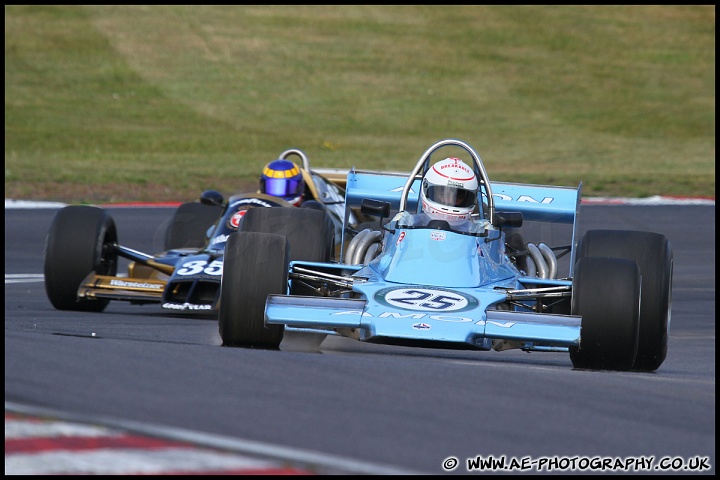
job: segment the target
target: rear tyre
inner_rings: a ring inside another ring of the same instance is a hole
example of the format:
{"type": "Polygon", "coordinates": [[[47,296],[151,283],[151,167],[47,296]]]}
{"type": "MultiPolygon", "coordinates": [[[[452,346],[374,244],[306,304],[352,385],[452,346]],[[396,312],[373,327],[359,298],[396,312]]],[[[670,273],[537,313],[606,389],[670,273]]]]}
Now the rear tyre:
{"type": "Polygon", "coordinates": [[[254,208],[247,211],[238,229],[245,232],[257,232],[278,234],[287,237],[290,248],[290,261],[299,260],[314,262],[329,262],[332,256],[334,248],[334,225],[328,214],[324,211],[312,209],[294,208],[254,208]]]}
{"type": "Polygon", "coordinates": [[[46,240],[44,264],[45,290],[49,300],[56,309],[95,312],[101,312],[107,305],[110,300],[77,298],[78,290],[83,280],[92,272],[101,275],[115,276],[117,272],[118,260],[114,248],[118,238],[114,220],[105,210],[93,206],[71,205],[63,208],[57,212],[50,226],[46,240]]]}
{"type": "Polygon", "coordinates": [[[643,371],[653,371],[660,367],[667,355],[668,337],[671,315],[672,280],[673,268],[673,251],[670,243],[664,235],[652,232],[611,230],[591,230],[586,233],[578,247],[579,257],[594,256],[605,256],[631,259],[637,262],[642,278],[642,300],[640,318],[640,328],[637,358],[633,369],[643,371]]]}
{"type": "Polygon", "coordinates": [[[580,347],[570,347],[570,358],[575,368],[610,370],[628,370],[632,369],[637,353],[640,318],[640,298],[641,280],[639,268],[633,260],[603,257],[583,257],[576,263],[573,282],[572,315],[582,315],[580,347]]]}
{"type": "Polygon", "coordinates": [[[516,228],[504,228],[505,237],[505,241],[507,253],[515,259],[515,264],[519,271],[527,271],[527,260],[526,243],[520,230],[516,228]],[[526,252],[522,255],[513,255],[517,252],[526,252]]]}
{"type": "Polygon", "coordinates": [[[209,228],[215,224],[222,214],[222,207],[214,205],[207,205],[197,202],[190,202],[182,204],[178,207],[171,218],[166,231],[164,245],[165,250],[180,248],[202,248],[206,243],[208,238],[207,233],[209,228]]]}
{"type": "Polygon", "coordinates": [[[325,211],[326,209],[325,205],[320,202],[316,200],[305,200],[300,206],[300,208],[306,208],[325,211]]]}
{"type": "Polygon", "coordinates": [[[284,294],[287,290],[289,259],[289,247],[287,239],[283,235],[253,232],[237,232],[230,235],[225,248],[223,272],[221,284],[221,300],[219,310],[219,331],[224,346],[234,346],[273,349],[277,349],[283,338],[283,325],[265,325],[264,318],[266,299],[269,294],[284,294]]]}

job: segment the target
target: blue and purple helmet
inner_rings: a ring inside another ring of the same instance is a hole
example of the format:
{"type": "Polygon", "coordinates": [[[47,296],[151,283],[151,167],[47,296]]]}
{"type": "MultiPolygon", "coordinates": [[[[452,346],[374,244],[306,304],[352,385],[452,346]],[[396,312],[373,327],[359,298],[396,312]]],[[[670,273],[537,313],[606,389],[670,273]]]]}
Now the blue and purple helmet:
{"type": "Polygon", "coordinates": [[[282,198],[295,206],[299,206],[302,201],[305,185],[302,173],[299,167],[291,161],[282,159],[277,159],[267,164],[263,169],[260,179],[260,192],[265,194],[282,198]]]}

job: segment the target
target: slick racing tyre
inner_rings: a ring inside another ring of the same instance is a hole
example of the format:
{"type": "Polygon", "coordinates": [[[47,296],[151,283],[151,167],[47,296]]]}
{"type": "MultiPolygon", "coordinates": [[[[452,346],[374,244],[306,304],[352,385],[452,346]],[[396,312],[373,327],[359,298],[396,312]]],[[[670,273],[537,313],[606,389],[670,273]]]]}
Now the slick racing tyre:
{"type": "MultiPolygon", "coordinates": [[[[237,232],[230,235],[225,248],[219,315],[219,331],[224,346],[233,346],[272,349],[278,349],[283,337],[283,325],[264,325],[264,316],[266,299],[269,294],[285,294],[287,290],[289,259],[289,243],[283,235],[253,232],[237,232]]],[[[258,208],[252,210],[266,210],[258,208]]]]}
{"type": "Polygon", "coordinates": [[[299,260],[315,262],[329,262],[332,256],[334,248],[334,225],[328,214],[324,211],[309,208],[307,209],[290,207],[288,208],[256,208],[248,210],[244,217],[239,229],[246,232],[258,232],[278,234],[287,237],[290,247],[290,261],[299,260]]]}
{"type": "Polygon", "coordinates": [[[222,213],[222,207],[215,205],[206,205],[199,202],[189,202],[181,205],[177,208],[170,220],[165,233],[164,249],[169,250],[179,248],[199,248],[204,247],[208,239],[208,229],[214,225],[220,217],[222,213]]]}
{"type": "Polygon", "coordinates": [[[671,245],[664,235],[651,232],[615,230],[591,230],[586,233],[578,247],[578,257],[595,256],[605,256],[631,259],[637,262],[642,278],[642,297],[638,351],[634,369],[642,371],[653,371],[659,368],[666,358],[668,342],[668,334],[671,318],[671,306],[673,263],[673,253],[671,245]]]}
{"type": "Polygon", "coordinates": [[[300,206],[300,208],[306,208],[318,210],[325,211],[326,209],[325,205],[320,202],[316,200],[305,200],[300,206]]]}
{"type": "Polygon", "coordinates": [[[633,260],[604,257],[584,257],[577,262],[572,286],[573,290],[571,311],[573,315],[582,315],[580,346],[569,348],[571,360],[575,368],[606,370],[628,370],[632,369],[637,353],[640,310],[640,270],[633,260]]]}
{"type": "Polygon", "coordinates": [[[46,241],[44,265],[45,289],[50,302],[56,309],[81,311],[100,312],[107,306],[110,300],[78,299],[77,293],[82,282],[93,270],[96,274],[114,276],[117,272],[118,262],[114,247],[118,240],[115,222],[105,210],[92,206],[73,205],[65,207],[58,211],[50,226],[46,241]]]}
{"type": "MultiPolygon", "coordinates": [[[[284,325],[264,325],[265,301],[270,293],[287,294],[290,261],[297,260],[316,262],[329,262],[334,248],[333,224],[325,211],[289,207],[275,208],[251,208],[245,214],[237,232],[230,235],[225,250],[219,314],[219,330],[224,345],[274,349],[278,349],[283,337],[284,325]]],[[[293,293],[310,295],[317,293],[309,287],[299,286],[293,289],[293,293]]]]}
{"type": "Polygon", "coordinates": [[[513,253],[520,252],[524,252],[526,249],[526,243],[520,229],[516,228],[505,228],[504,230],[505,236],[506,250],[509,256],[515,257],[515,264],[519,271],[527,271],[527,254],[514,256],[513,253]]]}

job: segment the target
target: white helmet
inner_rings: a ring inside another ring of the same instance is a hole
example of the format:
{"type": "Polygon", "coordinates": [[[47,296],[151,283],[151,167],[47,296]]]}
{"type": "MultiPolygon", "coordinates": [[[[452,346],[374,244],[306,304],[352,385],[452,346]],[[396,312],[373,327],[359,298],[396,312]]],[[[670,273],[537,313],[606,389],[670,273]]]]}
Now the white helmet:
{"type": "Polygon", "coordinates": [[[429,169],[423,178],[420,198],[423,212],[435,219],[457,222],[469,219],[475,207],[477,201],[478,181],[473,169],[459,159],[451,157],[438,162],[429,169]]]}

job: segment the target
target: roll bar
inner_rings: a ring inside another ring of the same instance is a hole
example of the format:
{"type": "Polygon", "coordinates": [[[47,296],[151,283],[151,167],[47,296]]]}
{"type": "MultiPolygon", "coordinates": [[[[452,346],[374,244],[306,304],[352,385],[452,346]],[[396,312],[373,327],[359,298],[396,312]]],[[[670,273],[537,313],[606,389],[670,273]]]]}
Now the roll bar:
{"type": "Polygon", "coordinates": [[[309,160],[306,154],[300,150],[296,149],[288,149],[280,154],[279,159],[287,159],[288,155],[294,154],[300,157],[302,161],[302,168],[308,172],[310,172],[309,160]]]}
{"type": "MultiPolygon", "coordinates": [[[[483,184],[486,191],[488,206],[488,211],[489,221],[493,224],[495,212],[494,200],[489,179],[481,159],[477,153],[471,146],[464,142],[456,139],[447,139],[439,141],[426,150],[426,151],[420,158],[414,169],[410,174],[403,189],[399,207],[400,211],[405,210],[410,189],[416,177],[425,166],[426,168],[431,155],[437,150],[443,147],[450,146],[454,146],[462,148],[469,153],[473,160],[476,174],[479,176],[479,194],[483,184]]],[[[482,202],[482,197],[480,193],[478,197],[479,202],[482,202]]]]}

